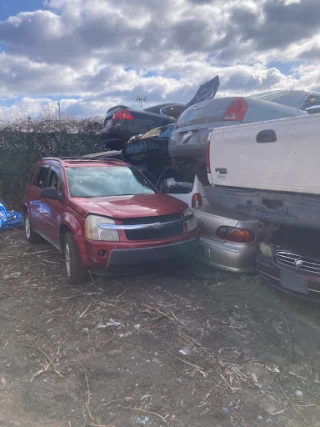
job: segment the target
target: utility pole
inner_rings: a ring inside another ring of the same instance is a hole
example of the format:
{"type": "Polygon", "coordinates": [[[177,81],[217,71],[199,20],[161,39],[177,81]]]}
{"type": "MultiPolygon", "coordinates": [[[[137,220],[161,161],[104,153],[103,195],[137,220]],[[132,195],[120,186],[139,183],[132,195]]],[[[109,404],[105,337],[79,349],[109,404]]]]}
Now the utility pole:
{"type": "Polygon", "coordinates": [[[61,123],[61,103],[60,102],[56,103],[58,104],[58,112],[59,120],[61,123]]]}
{"type": "Polygon", "coordinates": [[[147,99],[147,95],[140,95],[136,96],[136,102],[139,102],[140,103],[140,107],[142,108],[142,104],[144,101],[145,103],[147,99]]]}

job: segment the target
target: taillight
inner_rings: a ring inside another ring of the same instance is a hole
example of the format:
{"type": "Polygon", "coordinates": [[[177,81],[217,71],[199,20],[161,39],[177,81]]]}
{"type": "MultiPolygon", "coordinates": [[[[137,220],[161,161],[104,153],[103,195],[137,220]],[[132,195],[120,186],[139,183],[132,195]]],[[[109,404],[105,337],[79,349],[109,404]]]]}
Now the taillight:
{"type": "Polygon", "coordinates": [[[240,243],[251,243],[255,241],[256,237],[254,233],[252,231],[244,229],[225,226],[221,226],[216,232],[217,236],[222,239],[225,240],[240,243]]]}
{"type": "Polygon", "coordinates": [[[210,139],[208,139],[206,150],[206,166],[207,174],[211,174],[210,159],[210,139]]]}
{"type": "Polygon", "coordinates": [[[242,121],[247,111],[248,106],[244,99],[242,98],[237,98],[233,101],[232,101],[225,113],[222,119],[224,121],[242,121]]]}
{"type": "Polygon", "coordinates": [[[202,197],[200,193],[195,193],[192,197],[192,208],[198,208],[202,206],[202,197]]]}
{"type": "Polygon", "coordinates": [[[113,120],[133,120],[133,116],[126,110],[119,110],[121,111],[117,111],[113,116],[113,120]]]}

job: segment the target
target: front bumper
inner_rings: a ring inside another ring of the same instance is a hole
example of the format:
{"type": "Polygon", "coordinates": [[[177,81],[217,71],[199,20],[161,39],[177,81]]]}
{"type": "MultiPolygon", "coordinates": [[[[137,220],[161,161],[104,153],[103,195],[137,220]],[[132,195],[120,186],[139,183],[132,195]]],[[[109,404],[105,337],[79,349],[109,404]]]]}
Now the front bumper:
{"type": "Polygon", "coordinates": [[[171,264],[187,262],[190,255],[196,252],[197,250],[199,239],[197,238],[193,238],[191,239],[159,246],[148,247],[126,248],[120,249],[118,248],[112,249],[107,259],[105,267],[93,266],[89,269],[93,273],[102,276],[106,276],[114,274],[119,274],[124,275],[144,271],[151,271],[156,268],[164,268],[171,264]]]}
{"type": "Polygon", "coordinates": [[[256,260],[257,269],[262,281],[282,291],[302,298],[316,300],[320,300],[320,276],[308,274],[304,274],[303,272],[298,272],[293,269],[282,268],[273,262],[273,258],[268,257],[264,256],[260,253],[256,260]],[[293,283],[292,289],[290,289],[290,285],[285,287],[283,286],[282,277],[283,272],[288,272],[295,279],[300,280],[298,279],[304,280],[307,284],[307,288],[306,292],[297,292],[293,280],[292,285],[293,283]]]}
{"type": "Polygon", "coordinates": [[[232,272],[248,273],[255,272],[256,270],[255,260],[259,251],[259,247],[257,243],[245,244],[241,244],[230,242],[223,242],[203,237],[201,237],[197,255],[197,259],[217,268],[232,272]]]}

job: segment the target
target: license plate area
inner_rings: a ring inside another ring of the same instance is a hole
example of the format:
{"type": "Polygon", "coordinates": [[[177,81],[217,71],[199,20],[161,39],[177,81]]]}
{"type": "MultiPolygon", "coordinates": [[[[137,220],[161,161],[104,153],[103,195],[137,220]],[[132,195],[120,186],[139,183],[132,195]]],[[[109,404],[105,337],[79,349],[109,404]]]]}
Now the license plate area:
{"type": "Polygon", "coordinates": [[[282,288],[296,292],[304,294],[308,294],[309,293],[308,286],[308,282],[306,278],[285,271],[281,271],[280,274],[280,284],[282,288]]]}

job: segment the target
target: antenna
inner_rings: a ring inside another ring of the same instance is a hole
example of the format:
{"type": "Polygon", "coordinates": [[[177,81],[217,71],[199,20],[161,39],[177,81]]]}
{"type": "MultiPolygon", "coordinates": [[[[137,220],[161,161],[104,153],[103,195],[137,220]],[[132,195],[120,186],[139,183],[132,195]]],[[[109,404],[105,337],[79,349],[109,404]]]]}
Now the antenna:
{"type": "Polygon", "coordinates": [[[140,95],[136,96],[136,102],[139,102],[140,103],[140,107],[142,108],[142,104],[144,101],[145,103],[147,99],[147,95],[140,95]]]}

